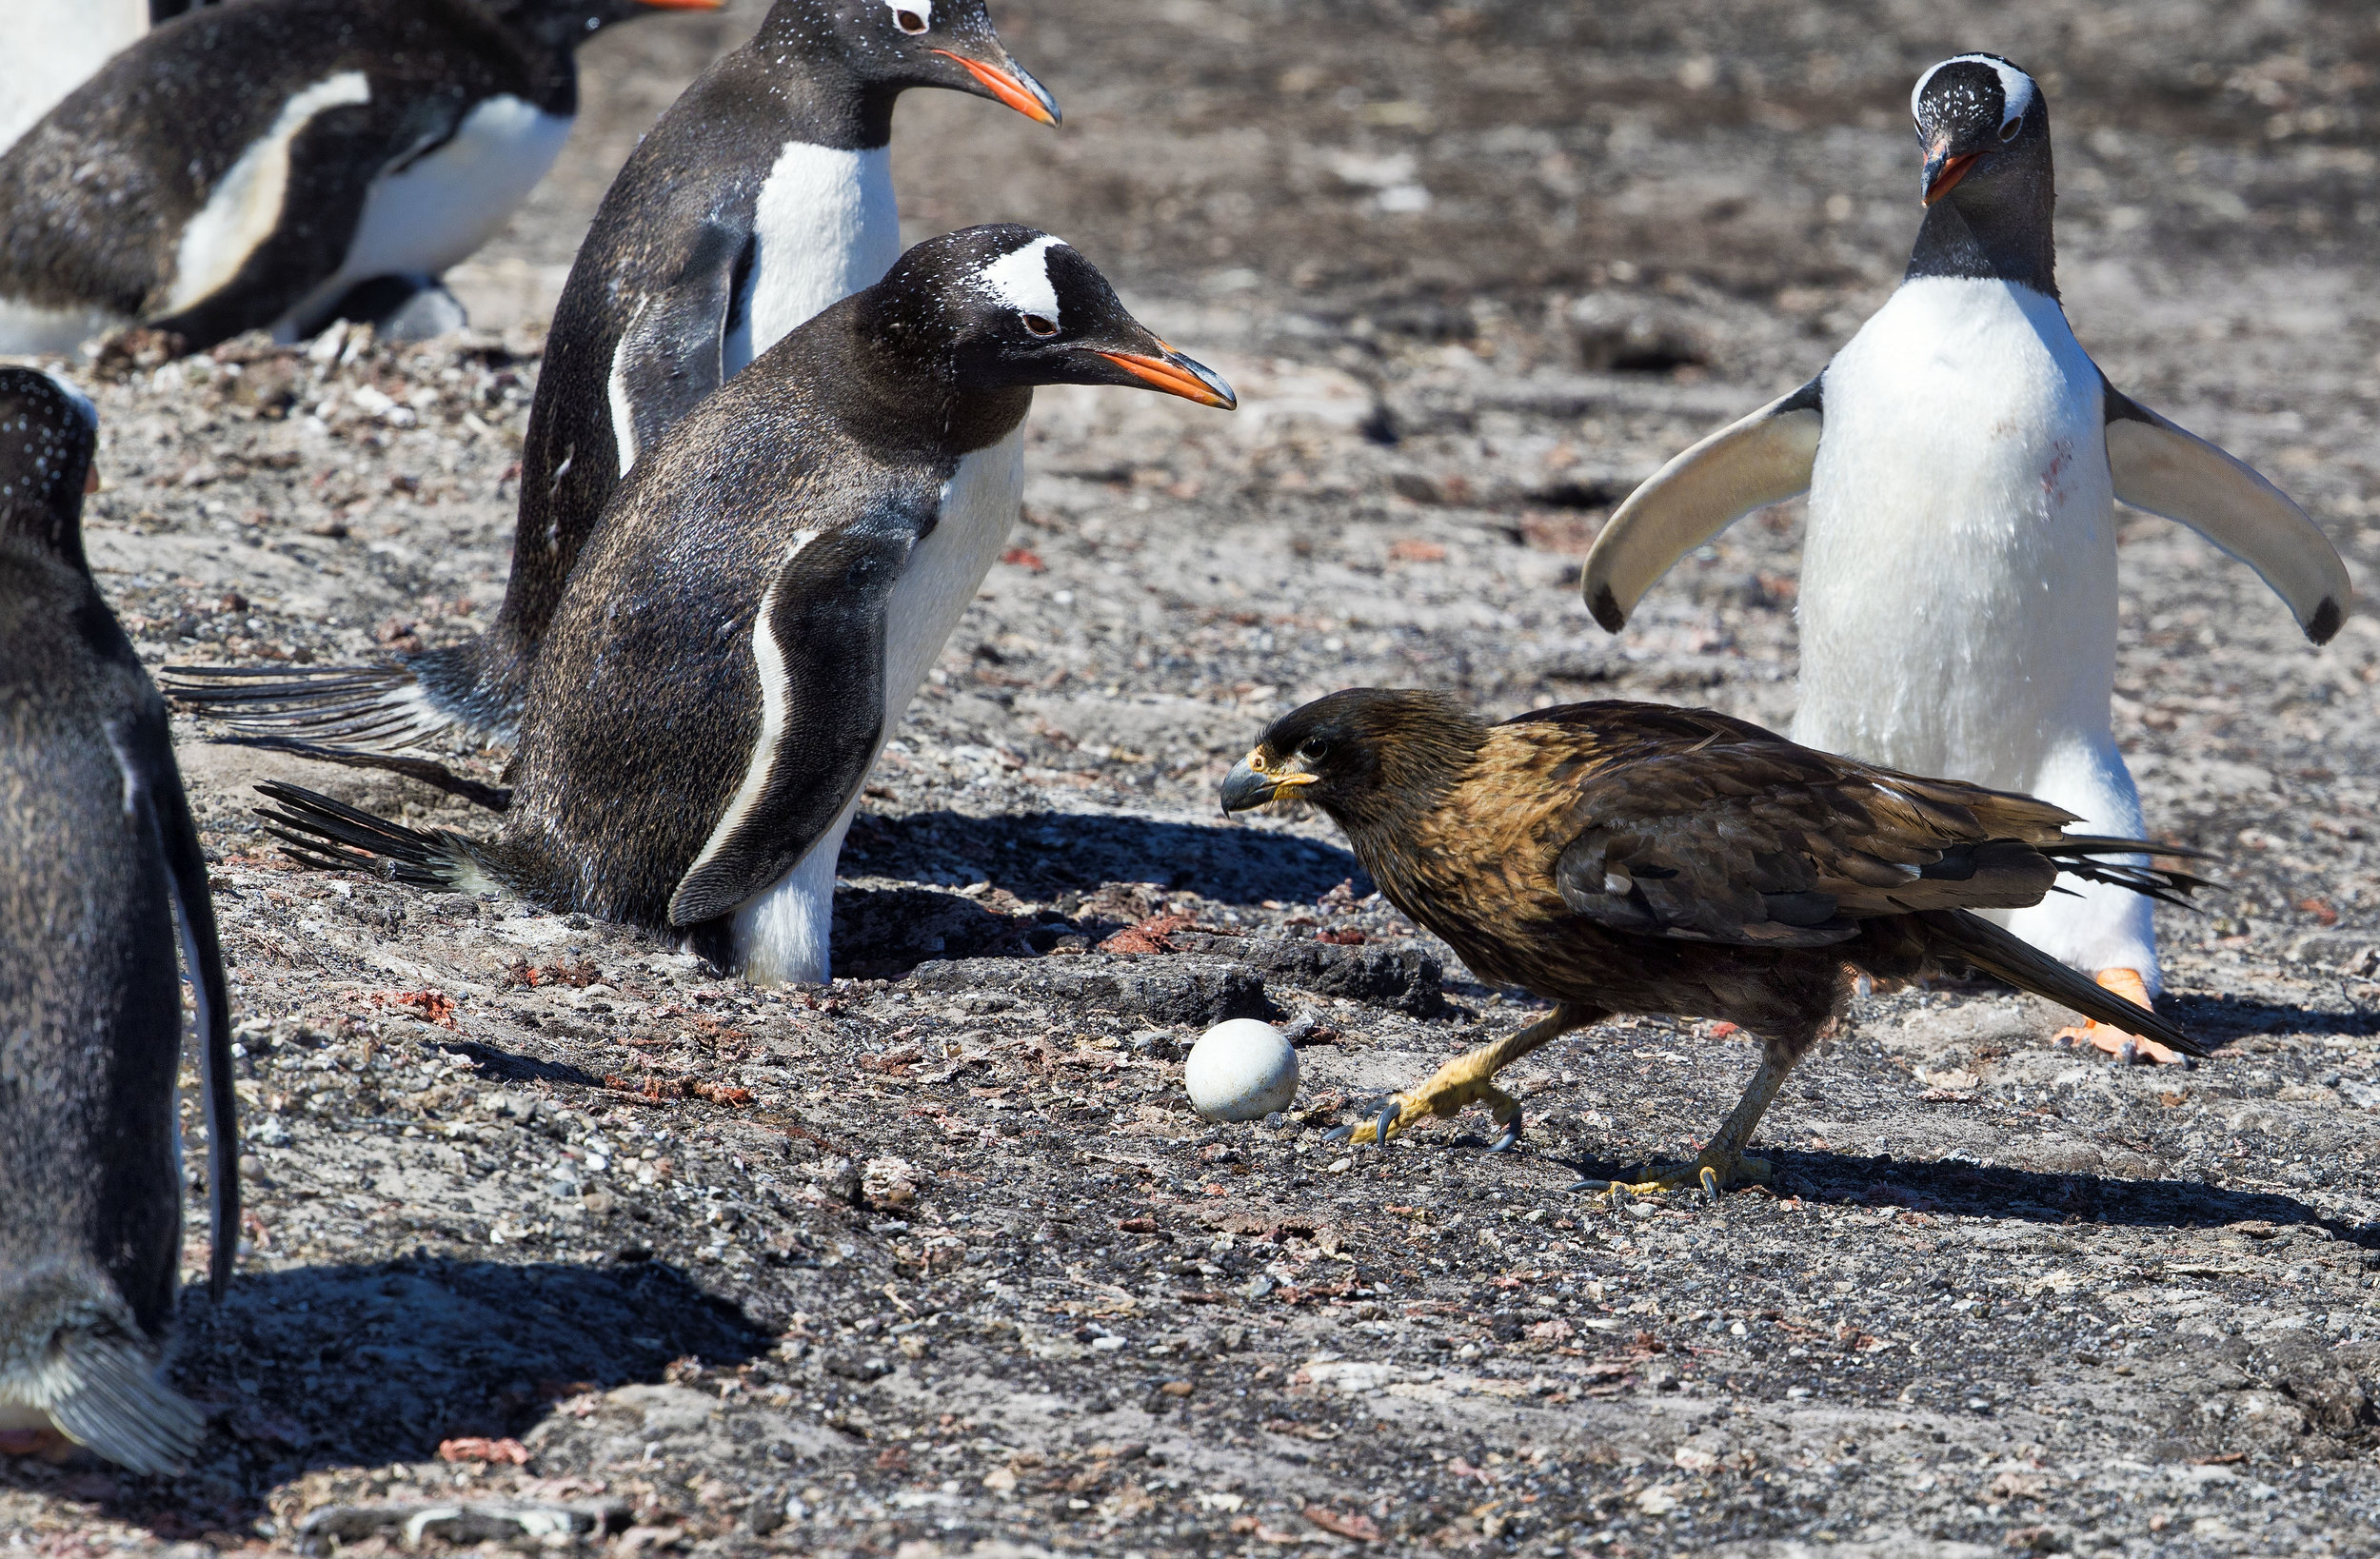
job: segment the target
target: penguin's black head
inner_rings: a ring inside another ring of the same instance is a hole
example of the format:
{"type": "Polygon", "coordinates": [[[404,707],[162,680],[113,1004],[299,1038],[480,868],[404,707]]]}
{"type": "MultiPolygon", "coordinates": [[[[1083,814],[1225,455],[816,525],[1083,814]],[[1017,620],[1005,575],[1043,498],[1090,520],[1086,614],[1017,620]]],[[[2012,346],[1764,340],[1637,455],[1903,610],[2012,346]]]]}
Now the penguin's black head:
{"type": "Polygon", "coordinates": [[[1912,95],[1912,109],[1924,156],[1921,199],[1930,207],[1971,181],[1970,198],[1988,195],[1993,186],[2011,176],[2027,181],[2048,168],[2049,129],[2045,96],[2028,72],[1997,55],[1976,53],[1957,56],[1934,66],[1919,78],[1912,95]]]}
{"type": "Polygon", "coordinates": [[[1236,407],[1236,394],[1218,374],[1171,348],[1130,315],[1100,271],[1061,239],[1021,226],[997,225],[968,228],[912,247],[875,291],[932,307],[948,335],[958,389],[982,391],[1061,384],[1152,388],[1221,409],[1236,407]]]}
{"type": "Polygon", "coordinates": [[[0,368],[0,538],[26,540],[81,565],[80,516],[86,492],[95,485],[96,410],[88,399],[45,372],[14,366],[0,368]]]}
{"type": "Polygon", "coordinates": [[[865,87],[891,93],[914,87],[942,87],[997,101],[1043,125],[1058,126],[1061,116],[1054,97],[1010,55],[992,27],[983,0],[776,0],[756,41],[773,49],[795,50],[810,57],[837,59],[865,87]]]}
{"type": "Polygon", "coordinates": [[[479,0],[483,7],[507,27],[550,48],[568,49],[606,27],[661,10],[718,10],[727,0],[479,0]]]}

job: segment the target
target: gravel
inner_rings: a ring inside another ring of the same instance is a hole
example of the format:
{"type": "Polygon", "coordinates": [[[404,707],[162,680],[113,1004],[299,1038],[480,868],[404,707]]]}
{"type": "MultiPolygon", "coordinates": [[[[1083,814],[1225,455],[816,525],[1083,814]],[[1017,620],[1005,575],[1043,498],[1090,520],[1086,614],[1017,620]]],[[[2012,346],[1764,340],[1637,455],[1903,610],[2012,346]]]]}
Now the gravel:
{"type": "MultiPolygon", "coordinates": [[[[2380,623],[2364,608],[2318,652],[2253,577],[2175,526],[2128,516],[2116,725],[2157,835],[2226,857],[2207,915],[2163,914],[2172,1013],[2221,1052],[2195,1071],[2118,1070],[2047,1045],[2059,1014],[1985,984],[1873,996],[1769,1115],[1775,1189],[1609,1208],[1568,1187],[1689,1148],[1754,1064],[1743,1038],[1652,1020],[1602,1025],[1515,1068],[1531,1126],[1523,1154],[1488,1161],[1476,1112],[1373,1154],[1323,1140],[1368,1097],[1532,1016],[1386,906],[1319,818],[1224,823],[1213,787],[1271,715],[1342,684],[1431,684],[1500,714],[1588,696],[1693,701],[1775,724],[1792,713],[1797,504],[1748,520],[1682,564],[1615,640],[1576,601],[1577,561],[1616,496],[1695,435],[1804,380],[1892,287],[1917,214],[1904,101],[1916,71],[1958,48],[2000,47],[2042,74],[2056,116],[2067,306],[2115,384],[2257,464],[2311,507],[2369,589],[2376,557],[2380,32],[2354,4],[1784,5],[1042,0],[996,8],[1005,37],[1069,109],[1055,136],[966,99],[913,97],[895,161],[915,231],[1020,218],[1068,235],[1162,332],[1240,386],[1236,418],[1115,391],[1048,391],[1034,413],[1026,520],[883,760],[845,855],[831,991],[754,992],[646,937],[513,903],[296,871],[259,830],[249,786],[285,778],[418,823],[486,830],[487,816],[414,785],[176,734],[210,858],[238,1012],[248,1208],[240,1277],[221,1308],[187,1293],[174,1381],[216,1415],[205,1460],[177,1481],[20,1461],[0,1470],[0,1526],[44,1553],[223,1549],[1020,1555],[1399,1551],[1803,1555],[2354,1553],[2377,1544],[2380,885],[2372,877],[2380,623]],[[1179,1056],[1204,1025],[1236,1015],[1282,1022],[1300,1045],[1301,1098],[1267,1122],[1215,1128],[1189,1113],[1179,1056]]],[[[482,331],[395,350],[348,337],[164,365],[127,347],[82,368],[105,419],[89,542],[103,585],[150,664],[347,661],[472,632],[499,601],[539,321],[611,167],[740,18],[653,20],[589,46],[589,116],[554,178],[459,282],[482,331]]],[[[447,760],[492,781],[504,755],[451,748],[447,760]]]]}

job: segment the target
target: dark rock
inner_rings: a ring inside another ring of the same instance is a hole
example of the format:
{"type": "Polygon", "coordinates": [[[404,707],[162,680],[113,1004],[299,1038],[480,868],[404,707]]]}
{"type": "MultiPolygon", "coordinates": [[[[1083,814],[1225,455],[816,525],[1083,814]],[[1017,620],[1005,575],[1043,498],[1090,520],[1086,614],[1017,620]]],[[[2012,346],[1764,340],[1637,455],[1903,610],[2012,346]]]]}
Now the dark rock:
{"type": "Polygon", "coordinates": [[[1441,988],[1442,965],[1435,957],[1417,948],[1397,949],[1370,946],[1343,946],[1313,941],[1221,936],[1187,931],[1171,933],[1167,940],[1182,953],[1222,956],[1263,971],[1266,975],[1318,994],[1383,1006],[1421,1018],[1436,1017],[1447,1008],[1441,988]]]}
{"type": "Polygon", "coordinates": [[[1095,955],[1027,960],[979,958],[931,962],[921,965],[910,978],[919,989],[939,992],[994,989],[1185,1025],[1204,1025],[1235,1017],[1271,1018],[1279,1015],[1266,997],[1263,979],[1240,961],[1199,956],[1122,957],[1095,955]]]}

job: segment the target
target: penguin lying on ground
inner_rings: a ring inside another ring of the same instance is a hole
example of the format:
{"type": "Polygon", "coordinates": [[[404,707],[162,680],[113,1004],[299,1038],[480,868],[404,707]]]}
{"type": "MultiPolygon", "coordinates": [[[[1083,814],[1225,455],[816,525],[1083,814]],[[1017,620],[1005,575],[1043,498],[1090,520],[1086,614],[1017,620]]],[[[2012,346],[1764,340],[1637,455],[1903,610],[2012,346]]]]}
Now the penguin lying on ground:
{"type": "Polygon", "coordinates": [[[753,41],[723,58],[664,114],[621,171],[581,247],[550,329],[525,444],[512,572],[501,611],[484,635],[376,668],[204,668],[171,680],[173,695],[208,712],[239,719],[245,733],[374,749],[402,746],[454,721],[510,740],[537,650],[577,557],[621,476],[686,411],[819,309],[879,280],[902,252],[888,147],[896,99],[908,88],[944,87],[990,97],[1051,126],[1059,116],[1050,95],[1005,52],[979,0],[778,0],[753,41]]]}
{"type": "Polygon", "coordinates": [[[89,403],[40,372],[0,367],[0,1450],[49,1450],[58,1433],[138,1472],[171,1470],[196,1447],[204,1417],[155,1377],[173,1313],[182,1244],[182,1174],[175,1095],[183,1026],[175,935],[195,993],[208,1152],[212,1287],[219,1295],[230,1273],[239,1226],[228,1006],[204,860],[170,748],[165,706],[97,589],[83,552],[79,523],[97,427],[89,403]]]}
{"type": "Polygon", "coordinates": [[[65,352],[105,330],[139,322],[174,334],[195,350],[256,327],[293,341],[344,315],[373,320],[397,336],[426,335],[463,324],[461,310],[436,279],[497,232],[558,156],[578,107],[573,49],[601,28],[654,9],[716,10],[723,0],[235,0],[181,17],[140,39],[52,109],[0,158],[0,207],[10,233],[0,251],[0,353],[65,352]]]}
{"type": "MultiPolygon", "coordinates": [[[[2035,795],[2076,814],[2093,834],[2141,837],[2138,795],[2110,731],[2117,610],[2114,500],[2184,523],[2256,570],[2288,603],[2315,644],[2337,633],[2350,604],[2350,579],[2336,552],[2305,513],[2253,470],[2115,390],[2073,338],[2053,278],[2053,181],[2047,103],[2033,77],[1997,56],[1971,53],[1938,64],[1919,79],[1912,102],[1923,153],[1924,218],[1904,284],[1815,381],[1684,451],[1647,481],[1615,513],[1585,562],[1581,590],[1598,622],[1616,633],[1644,591],[1678,558],[1750,510],[1810,491],[1798,605],[1802,675],[1794,740],[1878,763],[2035,795]]],[[[2009,929],[2145,1007],[2161,985],[2149,901],[2116,885],[2079,882],[2035,906],[2003,914],[2009,929]]],[[[2170,1049],[2095,1022],[2079,1034],[2103,1050],[2176,1060],[2170,1049]]]]}
{"type": "Polygon", "coordinates": [[[686,937],[697,950],[764,984],[826,980],[836,861],[871,764],[1000,553],[1021,506],[1022,424],[1036,385],[1077,384],[1150,387],[1220,408],[1237,404],[1227,385],[1133,321],[1098,269],[1058,239],[1012,225],[973,228],[918,245],[877,286],[834,306],[779,344],[642,454],[580,562],[537,663],[522,720],[513,800],[493,841],[403,829],[293,786],[266,785],[278,833],[308,865],[365,867],[402,881],[515,892],[549,909],[576,910],[686,937]]]}

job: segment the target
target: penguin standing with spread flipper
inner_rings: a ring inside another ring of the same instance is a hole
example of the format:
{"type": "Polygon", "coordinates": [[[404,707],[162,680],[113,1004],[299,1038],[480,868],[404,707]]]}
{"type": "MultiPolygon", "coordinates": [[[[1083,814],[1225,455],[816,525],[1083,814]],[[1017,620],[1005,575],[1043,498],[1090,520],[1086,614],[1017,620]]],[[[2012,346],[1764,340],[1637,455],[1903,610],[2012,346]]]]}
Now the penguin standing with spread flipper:
{"type": "Polygon", "coordinates": [[[581,247],[550,328],[525,444],[511,578],[500,612],[486,634],[387,667],[187,671],[171,682],[175,695],[254,734],[371,749],[402,746],[452,721],[511,739],[534,659],[571,568],[615,484],[663,432],[759,354],[826,306],[879,280],[902,252],[888,152],[895,104],[905,89],[940,86],[991,98],[1046,125],[1059,123],[1057,104],[1000,44],[981,0],[777,0],[754,39],[715,64],[664,114],[620,172],[581,247]]]}
{"type": "Polygon", "coordinates": [[[423,336],[462,325],[462,310],[436,279],[499,230],[557,157],[578,109],[574,49],[602,28],[655,9],[716,10],[723,0],[235,0],[181,16],[143,37],[53,108],[0,158],[0,353],[63,352],[108,329],[141,323],[179,336],[193,350],[257,327],[293,341],[342,316],[372,320],[392,336],[423,336]]]}
{"type": "MultiPolygon", "coordinates": [[[[2031,75],[1998,56],[1968,53],[1927,70],[1911,99],[1923,156],[1924,218],[1904,284],[1814,382],[1679,454],[1622,503],[1590,552],[1581,586],[1596,619],[1616,633],[1643,593],[1677,558],[1753,508],[1811,493],[1798,605],[1802,665],[1795,740],[1884,765],[2036,795],[2074,812],[2091,834],[2142,837],[2138,796],[2110,730],[2118,611],[2114,501],[2186,523],[2265,578],[2316,644],[2337,633],[2350,604],[2350,579],[2334,548],[2297,506],[2251,469],[2116,391],[2074,339],[2053,280],[2053,178],[2047,101],[2031,75]]],[[[2145,1006],[2161,984],[2149,902],[2133,894],[2082,882],[2004,920],[2027,939],[2145,1006]]],[[[2170,1052],[2094,1023],[2085,1036],[2101,1049],[2174,1060],[2170,1052]]]]}
{"type": "Polygon", "coordinates": [[[230,1273],[239,1228],[229,1016],[204,858],[171,751],[164,704],[97,589],[83,551],[79,519],[97,432],[90,403],[39,371],[0,367],[0,1449],[39,1450],[60,1434],[138,1472],[169,1471],[184,1462],[204,1431],[201,1413],[156,1379],[161,1350],[172,1321],[182,1247],[183,1187],[175,1093],[183,1030],[178,947],[194,987],[208,1152],[212,1283],[218,1294],[230,1273]]]}
{"type": "Polygon", "coordinates": [[[1230,388],[1132,320],[1096,267],[1056,238],[1006,225],[968,229],[917,246],[876,286],[836,305],[787,337],[642,454],[579,563],[538,661],[522,720],[513,798],[499,837],[486,843],[402,829],[291,786],[268,785],[278,834],[311,864],[363,866],[407,881],[511,890],[543,904],[668,931],[760,984],[827,979],[836,860],[870,767],[1002,550],[1020,509],[1022,472],[1018,430],[1041,384],[1143,386],[1228,409],[1230,388]]]}

